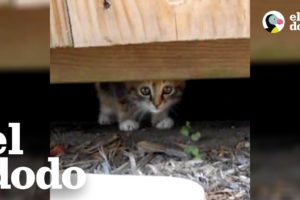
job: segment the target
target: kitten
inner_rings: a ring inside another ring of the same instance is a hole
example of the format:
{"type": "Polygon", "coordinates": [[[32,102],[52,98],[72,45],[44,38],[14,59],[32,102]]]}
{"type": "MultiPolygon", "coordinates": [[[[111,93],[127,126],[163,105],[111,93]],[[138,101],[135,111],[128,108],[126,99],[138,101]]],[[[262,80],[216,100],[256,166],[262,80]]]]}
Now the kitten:
{"type": "Polygon", "coordinates": [[[167,129],[173,127],[174,121],[169,116],[169,112],[173,105],[177,104],[180,100],[185,86],[185,81],[143,81],[139,82],[111,83],[96,83],[97,94],[100,101],[100,112],[98,120],[99,124],[106,125],[118,122],[120,131],[132,131],[138,129],[140,125],[140,122],[145,114],[151,113],[151,121],[153,126],[159,129],[167,129]]]}

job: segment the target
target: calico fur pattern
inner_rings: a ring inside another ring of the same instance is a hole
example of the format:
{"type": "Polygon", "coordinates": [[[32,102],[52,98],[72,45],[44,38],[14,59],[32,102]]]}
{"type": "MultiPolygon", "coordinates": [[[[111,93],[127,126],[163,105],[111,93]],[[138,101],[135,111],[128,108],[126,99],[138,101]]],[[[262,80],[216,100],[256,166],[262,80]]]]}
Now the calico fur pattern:
{"type": "Polygon", "coordinates": [[[185,86],[185,81],[171,81],[161,80],[159,81],[141,81],[117,83],[97,83],[96,85],[97,95],[100,102],[100,110],[98,120],[99,124],[106,125],[117,122],[121,131],[132,131],[138,129],[141,121],[146,114],[151,114],[151,122],[153,126],[159,129],[167,129],[173,127],[174,121],[169,115],[170,109],[176,104],[180,102],[185,86]]]}

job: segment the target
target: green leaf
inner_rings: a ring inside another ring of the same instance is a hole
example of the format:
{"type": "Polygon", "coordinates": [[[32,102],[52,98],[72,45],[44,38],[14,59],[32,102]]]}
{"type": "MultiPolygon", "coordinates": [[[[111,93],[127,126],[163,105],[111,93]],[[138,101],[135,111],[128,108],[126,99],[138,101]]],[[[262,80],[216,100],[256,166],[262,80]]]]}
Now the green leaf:
{"type": "Polygon", "coordinates": [[[193,146],[192,145],[188,145],[184,148],[184,152],[190,155],[191,155],[193,150],[193,146]]]}
{"type": "Polygon", "coordinates": [[[184,126],[185,127],[182,127],[180,131],[183,136],[188,137],[190,133],[188,128],[184,126]]]}
{"type": "Polygon", "coordinates": [[[199,155],[200,155],[200,151],[199,151],[198,147],[194,146],[192,146],[191,154],[195,157],[199,155]]]}
{"type": "Polygon", "coordinates": [[[196,156],[194,156],[195,161],[196,160],[201,160],[201,155],[200,154],[196,156]]]}
{"type": "Polygon", "coordinates": [[[200,151],[198,147],[194,145],[189,145],[185,147],[184,152],[190,155],[195,159],[201,159],[200,151]]]}
{"type": "Polygon", "coordinates": [[[196,150],[194,149],[199,149],[194,145],[187,145],[184,150],[186,153],[193,155],[193,154],[196,150]]]}
{"type": "Polygon", "coordinates": [[[191,135],[191,140],[195,142],[196,141],[198,141],[201,137],[201,133],[199,132],[197,132],[191,135]]]}

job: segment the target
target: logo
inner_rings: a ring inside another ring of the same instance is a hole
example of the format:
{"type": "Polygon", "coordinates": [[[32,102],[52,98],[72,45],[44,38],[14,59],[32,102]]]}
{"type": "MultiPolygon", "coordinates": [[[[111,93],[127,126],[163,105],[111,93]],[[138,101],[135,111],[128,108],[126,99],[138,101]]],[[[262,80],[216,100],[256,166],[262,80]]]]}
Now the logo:
{"type": "Polygon", "coordinates": [[[292,31],[300,31],[300,12],[296,12],[296,13],[291,15],[290,18],[291,22],[290,29],[292,31]]]}
{"type": "Polygon", "coordinates": [[[274,34],[278,33],[282,31],[285,25],[285,21],[284,17],[280,12],[276,11],[270,11],[266,13],[263,18],[262,23],[265,30],[273,34],[274,34]]]}

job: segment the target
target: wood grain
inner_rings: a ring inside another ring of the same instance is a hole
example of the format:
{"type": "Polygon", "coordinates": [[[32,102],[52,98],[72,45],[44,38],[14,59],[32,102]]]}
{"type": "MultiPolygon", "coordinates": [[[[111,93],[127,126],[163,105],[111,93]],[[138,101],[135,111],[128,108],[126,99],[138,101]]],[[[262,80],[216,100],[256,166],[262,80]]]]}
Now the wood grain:
{"type": "Polygon", "coordinates": [[[66,2],[63,0],[51,0],[50,3],[50,29],[51,33],[50,38],[51,38],[50,45],[52,47],[65,47],[72,46],[73,44],[72,39],[71,28],[69,22],[69,17],[68,15],[66,2]]]}
{"type": "MultiPolygon", "coordinates": [[[[88,0],[84,1],[72,0],[66,0],[67,2],[74,43],[74,47],[106,46],[120,44],[128,44],[147,43],[163,41],[207,40],[216,39],[250,38],[250,0],[167,0],[133,0],[111,1],[110,8],[105,8],[102,0],[88,0]]],[[[64,46],[63,44],[57,46],[64,46]]]]}
{"type": "Polygon", "coordinates": [[[220,0],[187,0],[181,5],[174,7],[176,16],[176,20],[177,40],[208,40],[213,39],[248,38],[250,37],[250,1],[246,0],[226,0],[228,1],[220,0]]]}
{"type": "Polygon", "coordinates": [[[249,46],[249,39],[233,39],[229,40],[219,40],[196,42],[178,42],[115,46],[107,47],[79,48],[63,48],[51,49],[51,83],[99,82],[97,81],[123,81],[136,80],[159,79],[190,79],[213,78],[222,78],[249,77],[250,73],[249,46]]]}

